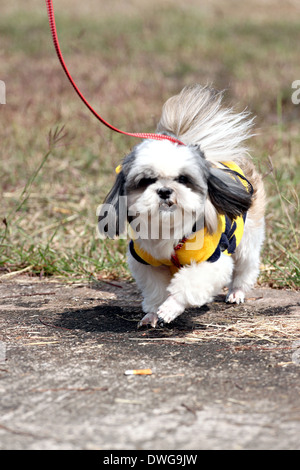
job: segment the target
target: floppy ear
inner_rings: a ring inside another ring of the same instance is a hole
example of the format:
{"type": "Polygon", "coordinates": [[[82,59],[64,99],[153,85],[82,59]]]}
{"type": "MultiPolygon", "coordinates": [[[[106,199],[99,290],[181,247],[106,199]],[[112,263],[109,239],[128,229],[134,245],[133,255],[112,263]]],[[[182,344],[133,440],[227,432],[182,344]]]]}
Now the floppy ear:
{"type": "Polygon", "coordinates": [[[123,171],[120,171],[117,176],[114,185],[106,197],[104,203],[100,207],[98,215],[98,229],[101,237],[105,237],[114,238],[120,236],[125,231],[127,219],[127,209],[126,198],[121,196],[125,196],[125,176],[123,171]]]}
{"type": "Polygon", "coordinates": [[[227,215],[231,219],[243,214],[250,208],[252,201],[252,196],[240,181],[239,178],[229,171],[213,168],[211,168],[208,178],[208,193],[210,200],[218,212],[218,213],[227,215]]]}

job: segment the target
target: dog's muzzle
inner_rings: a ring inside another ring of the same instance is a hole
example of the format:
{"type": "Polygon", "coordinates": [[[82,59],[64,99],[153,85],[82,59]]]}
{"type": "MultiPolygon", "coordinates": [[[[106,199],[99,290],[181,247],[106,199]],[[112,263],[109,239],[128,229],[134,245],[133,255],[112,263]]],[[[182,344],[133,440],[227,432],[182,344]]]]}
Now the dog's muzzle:
{"type": "Polygon", "coordinates": [[[170,198],[174,190],[168,187],[163,187],[158,189],[157,188],[157,193],[159,196],[161,200],[159,206],[159,210],[161,211],[165,211],[172,212],[176,210],[176,205],[170,198]]]}

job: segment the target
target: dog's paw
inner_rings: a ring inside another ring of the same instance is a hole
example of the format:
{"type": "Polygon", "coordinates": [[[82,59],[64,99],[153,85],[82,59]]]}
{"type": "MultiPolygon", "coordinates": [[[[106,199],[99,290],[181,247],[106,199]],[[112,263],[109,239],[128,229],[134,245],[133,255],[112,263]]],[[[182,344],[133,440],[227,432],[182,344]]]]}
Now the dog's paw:
{"type": "Polygon", "coordinates": [[[172,321],[184,311],[184,307],[172,296],[169,296],[165,302],[160,306],[157,313],[158,317],[158,322],[169,323],[172,321]]]}
{"type": "Polygon", "coordinates": [[[225,300],[228,303],[235,303],[237,304],[244,303],[245,297],[245,295],[243,291],[238,289],[234,290],[234,289],[228,293],[225,300]]]}
{"type": "Polygon", "coordinates": [[[155,328],[157,324],[158,320],[158,316],[157,313],[155,313],[149,312],[151,313],[147,313],[138,324],[138,328],[148,325],[150,325],[155,328]]]}

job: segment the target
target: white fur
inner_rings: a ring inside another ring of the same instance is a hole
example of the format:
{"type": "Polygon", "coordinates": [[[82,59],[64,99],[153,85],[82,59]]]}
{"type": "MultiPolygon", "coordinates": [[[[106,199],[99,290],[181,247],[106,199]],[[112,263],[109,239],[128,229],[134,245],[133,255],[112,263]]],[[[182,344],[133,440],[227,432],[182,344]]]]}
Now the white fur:
{"type": "MultiPolygon", "coordinates": [[[[166,140],[161,141],[145,141],[137,147],[135,161],[128,174],[127,179],[132,180],[139,178],[142,173],[148,171],[150,167],[154,174],[158,176],[156,182],[142,191],[138,190],[128,192],[128,206],[130,215],[138,214],[138,221],[144,227],[149,226],[149,214],[151,214],[151,229],[152,237],[139,240],[140,247],[156,258],[170,258],[175,245],[185,235],[190,233],[195,222],[204,216],[207,187],[200,168],[197,162],[198,154],[193,153],[190,148],[172,143],[166,140]],[[173,192],[170,198],[176,209],[172,212],[161,210],[161,200],[157,193],[158,189],[165,186],[171,188],[173,192]],[[179,183],[174,179],[184,172],[189,173],[196,178],[197,182],[203,189],[203,195],[179,183]]],[[[133,228],[136,222],[132,222],[133,228]]]]}
{"type": "MultiPolygon", "coordinates": [[[[211,301],[224,287],[229,285],[229,292],[225,301],[232,303],[244,303],[245,293],[249,291],[254,284],[259,271],[259,256],[264,234],[264,222],[257,223],[248,216],[246,220],[244,236],[234,255],[230,257],[222,254],[220,259],[215,263],[205,262],[198,264],[194,262],[190,265],[182,267],[175,276],[171,277],[169,268],[165,266],[159,267],[147,266],[136,261],[129,252],[128,259],[129,267],[143,295],[143,310],[146,314],[139,324],[140,326],[149,324],[155,327],[159,319],[167,323],[172,321],[187,308],[193,306],[201,306],[211,301]]],[[[157,259],[169,259],[174,251],[174,247],[185,234],[190,233],[193,224],[198,216],[204,213],[204,209],[209,201],[205,195],[195,193],[173,181],[174,177],[182,172],[186,165],[195,175],[199,170],[194,160],[195,156],[190,151],[189,147],[181,147],[166,141],[161,142],[149,141],[138,147],[138,154],[129,175],[133,177],[135,171],[138,175],[147,167],[151,167],[159,176],[158,181],[141,192],[137,191],[128,194],[129,205],[130,209],[145,215],[145,221],[149,220],[148,215],[151,210],[155,213],[159,213],[159,203],[160,199],[156,192],[159,187],[166,185],[174,190],[172,197],[177,206],[176,210],[173,214],[163,213],[156,223],[160,225],[168,225],[173,231],[173,237],[166,239],[138,239],[139,247],[157,259]],[[194,209],[197,215],[186,225],[177,223],[176,213],[180,222],[182,211],[190,212],[194,209]]],[[[201,180],[200,174],[197,180],[201,180]]]]}
{"type": "Polygon", "coordinates": [[[143,304],[143,310],[147,313],[139,324],[141,326],[150,323],[152,326],[156,326],[158,319],[168,323],[172,321],[181,314],[189,307],[201,306],[213,300],[213,299],[228,282],[231,277],[233,268],[233,262],[231,258],[222,254],[219,260],[214,263],[204,262],[199,264],[193,263],[182,268],[171,278],[166,268],[156,268],[138,263],[129,253],[129,265],[133,275],[142,291],[144,299],[143,304]]]}
{"type": "MultiPolygon", "coordinates": [[[[231,109],[221,107],[222,94],[216,93],[208,87],[197,86],[186,88],[166,103],[158,127],[158,131],[170,133],[187,145],[183,146],[164,140],[159,141],[147,140],[138,146],[123,164],[122,194],[128,195],[129,213],[139,215],[141,224],[146,226],[149,222],[149,213],[156,214],[157,218],[151,218],[150,227],[159,236],[142,237],[137,234],[139,246],[157,259],[170,259],[179,240],[191,233],[194,223],[202,218],[208,230],[212,231],[216,226],[218,201],[208,191],[212,186],[208,186],[210,172],[215,171],[209,162],[226,161],[238,161],[246,156],[247,152],[244,141],[249,137],[252,121],[246,112],[236,113],[231,109]],[[170,188],[172,192],[168,201],[169,206],[165,206],[158,193],[162,187],[170,188]],[[189,174],[194,181],[192,185],[181,184],[178,179],[181,174],[189,174]],[[151,178],[154,174],[154,182],[144,187],[138,186],[142,178],[151,178]],[[162,236],[163,229],[168,225],[169,237],[162,236]],[[187,220],[183,219],[183,214],[189,214],[187,220]],[[192,146],[200,144],[200,150],[192,146]]],[[[231,303],[244,303],[245,294],[255,283],[259,270],[259,255],[264,236],[264,220],[254,220],[255,215],[249,213],[246,220],[244,235],[234,255],[230,257],[224,254],[215,262],[191,263],[180,268],[176,274],[172,277],[167,266],[154,267],[140,263],[128,251],[128,261],[129,267],[143,295],[142,307],[145,314],[139,325],[151,324],[154,328],[159,320],[169,324],[188,307],[201,306],[212,301],[225,285],[230,287],[226,300],[231,303]]],[[[237,194],[242,202],[243,196],[232,186],[230,194],[237,194]]],[[[221,174],[222,182],[228,178],[222,170],[215,170],[221,174]]],[[[115,200],[116,186],[107,200],[115,200]]]]}
{"type": "Polygon", "coordinates": [[[230,303],[243,303],[245,298],[245,293],[249,292],[256,280],[259,273],[260,253],[264,238],[264,218],[258,224],[249,217],[246,220],[244,234],[242,240],[233,256],[234,264],[234,270],[233,277],[229,286],[229,291],[225,300],[230,303]]]}
{"type": "Polygon", "coordinates": [[[160,121],[157,130],[161,132],[165,131],[173,133],[179,139],[186,144],[199,144],[204,152],[208,161],[224,161],[229,160],[234,161],[249,152],[244,143],[252,134],[251,129],[253,125],[253,118],[249,118],[249,113],[245,111],[237,113],[231,108],[222,107],[223,92],[217,92],[208,86],[204,87],[197,84],[183,89],[181,93],[172,97],[165,103],[160,121]]]}

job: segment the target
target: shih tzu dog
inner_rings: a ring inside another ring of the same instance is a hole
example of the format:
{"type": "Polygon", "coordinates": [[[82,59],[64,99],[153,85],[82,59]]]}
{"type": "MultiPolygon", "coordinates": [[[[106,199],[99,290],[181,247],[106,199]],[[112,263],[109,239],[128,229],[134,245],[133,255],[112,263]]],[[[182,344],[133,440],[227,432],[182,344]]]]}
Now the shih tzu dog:
{"type": "Polygon", "coordinates": [[[128,249],[128,265],[142,293],[144,317],[140,321],[139,326],[171,322],[189,307],[201,306],[211,301],[224,287],[228,287],[227,302],[238,304],[244,302],[245,294],[253,287],[259,272],[260,252],[264,236],[264,215],[265,197],[262,179],[254,167],[244,143],[251,135],[252,121],[247,112],[236,113],[222,105],[222,94],[206,86],[195,85],[184,89],[165,103],[156,133],[174,137],[181,142],[175,143],[168,140],[144,140],[133,149],[118,168],[116,180],[103,205],[99,215],[98,227],[101,234],[109,237],[120,236],[128,229],[131,240],[128,249]]]}

